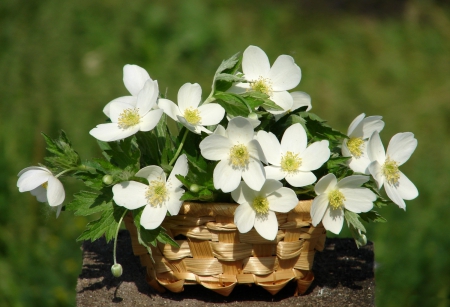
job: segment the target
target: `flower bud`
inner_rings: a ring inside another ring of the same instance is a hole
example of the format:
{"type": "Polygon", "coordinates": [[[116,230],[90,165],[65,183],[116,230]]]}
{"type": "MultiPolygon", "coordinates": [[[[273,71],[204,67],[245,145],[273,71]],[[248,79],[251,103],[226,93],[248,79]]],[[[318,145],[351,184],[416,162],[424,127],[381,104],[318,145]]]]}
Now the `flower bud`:
{"type": "Polygon", "coordinates": [[[252,112],[252,114],[251,112],[248,116],[248,118],[254,120],[258,120],[258,115],[257,114],[252,112]]]}
{"type": "Polygon", "coordinates": [[[113,177],[110,175],[104,175],[102,179],[103,183],[106,185],[111,185],[113,182],[113,177]]]}
{"type": "Polygon", "coordinates": [[[196,184],[192,184],[190,187],[190,191],[194,193],[200,192],[199,191],[200,187],[196,184]]]}
{"type": "Polygon", "coordinates": [[[116,263],[117,264],[112,265],[111,269],[112,275],[116,277],[120,277],[122,275],[123,271],[122,266],[120,264],[116,263]]]}
{"type": "Polygon", "coordinates": [[[361,234],[357,240],[360,245],[361,246],[365,246],[367,243],[367,237],[363,234],[361,234]]]}

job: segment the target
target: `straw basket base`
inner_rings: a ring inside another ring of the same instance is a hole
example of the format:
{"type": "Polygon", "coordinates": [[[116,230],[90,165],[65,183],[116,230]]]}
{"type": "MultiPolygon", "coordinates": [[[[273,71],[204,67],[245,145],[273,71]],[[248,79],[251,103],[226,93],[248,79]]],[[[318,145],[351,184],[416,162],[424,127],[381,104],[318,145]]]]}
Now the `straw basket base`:
{"type": "Polygon", "coordinates": [[[162,225],[181,247],[175,248],[167,244],[160,244],[156,247],[152,247],[152,258],[146,249],[139,244],[136,229],[130,214],[125,217],[125,224],[131,236],[133,252],[140,257],[141,264],[147,268],[147,283],[158,292],[170,291],[177,293],[183,291],[185,285],[199,284],[224,296],[228,296],[238,284],[258,284],[274,296],[288,283],[293,280],[297,281],[296,295],[305,293],[315,278],[311,270],[315,252],[324,250],[326,232],[322,225],[312,226],[310,214],[311,201],[299,201],[298,205],[288,213],[277,213],[279,228],[276,239],[272,241],[265,240],[253,229],[246,234],[239,233],[233,222],[233,215],[238,204],[185,202],[177,216],[166,217],[162,225]]]}

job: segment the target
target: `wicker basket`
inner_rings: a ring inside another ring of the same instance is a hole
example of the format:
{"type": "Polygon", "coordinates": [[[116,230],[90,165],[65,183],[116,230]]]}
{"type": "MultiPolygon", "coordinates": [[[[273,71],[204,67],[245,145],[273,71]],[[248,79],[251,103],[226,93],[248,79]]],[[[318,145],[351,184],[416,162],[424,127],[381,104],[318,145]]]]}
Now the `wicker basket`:
{"type": "Polygon", "coordinates": [[[263,238],[253,229],[247,233],[241,234],[233,222],[234,212],[238,205],[226,203],[203,203],[185,202],[177,216],[166,217],[162,225],[179,244],[179,248],[161,244],[156,248],[152,247],[153,263],[146,249],[139,244],[136,231],[131,214],[125,217],[125,224],[131,235],[134,254],[140,256],[141,264],[147,268],[147,283],[159,292],[163,292],[167,289],[173,292],[180,292],[184,290],[184,285],[200,284],[224,296],[228,296],[237,284],[257,284],[274,295],[284,287],[290,280],[297,280],[297,293],[303,294],[315,278],[311,270],[314,258],[315,251],[322,251],[324,247],[326,232],[321,223],[316,228],[311,225],[310,209],[312,201],[299,201],[297,206],[288,213],[276,213],[279,225],[278,233],[275,240],[269,241],[263,238]]]}

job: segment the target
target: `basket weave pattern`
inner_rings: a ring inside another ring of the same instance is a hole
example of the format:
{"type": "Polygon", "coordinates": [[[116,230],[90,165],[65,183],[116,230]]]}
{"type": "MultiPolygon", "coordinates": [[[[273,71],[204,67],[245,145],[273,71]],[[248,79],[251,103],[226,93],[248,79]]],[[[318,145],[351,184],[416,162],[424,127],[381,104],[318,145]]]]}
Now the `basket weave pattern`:
{"type": "Polygon", "coordinates": [[[276,239],[271,242],[263,238],[253,229],[249,233],[240,234],[234,222],[234,212],[238,205],[226,203],[206,203],[184,202],[177,216],[166,217],[162,225],[181,247],[176,248],[164,243],[152,248],[153,263],[145,247],[139,244],[136,229],[131,215],[126,215],[125,224],[131,235],[134,254],[140,256],[141,264],[147,268],[147,282],[156,290],[162,292],[167,289],[173,292],[182,292],[184,285],[200,284],[224,296],[229,295],[236,284],[258,284],[274,295],[292,280],[297,280],[297,293],[303,294],[315,278],[311,270],[314,258],[315,251],[322,251],[324,247],[326,232],[321,223],[314,228],[311,224],[310,209],[312,201],[299,201],[297,206],[288,213],[276,213],[279,227],[276,239]]]}

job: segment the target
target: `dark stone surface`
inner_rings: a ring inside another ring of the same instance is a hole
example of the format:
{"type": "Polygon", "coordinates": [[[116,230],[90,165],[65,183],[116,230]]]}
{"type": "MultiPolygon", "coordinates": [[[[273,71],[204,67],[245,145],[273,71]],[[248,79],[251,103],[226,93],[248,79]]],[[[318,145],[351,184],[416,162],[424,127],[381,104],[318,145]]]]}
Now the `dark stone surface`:
{"type": "Polygon", "coordinates": [[[140,266],[139,258],[132,254],[130,238],[127,231],[121,231],[118,238],[117,261],[123,266],[124,274],[119,278],[113,278],[110,269],[113,262],[113,242],[107,244],[103,238],[93,242],[84,242],[83,247],[83,267],[77,283],[77,306],[200,306],[266,306],[270,305],[285,306],[374,306],[375,285],[373,268],[374,264],[374,254],[373,245],[370,241],[364,248],[358,249],[352,239],[327,239],[324,251],[316,253],[313,270],[315,275],[315,280],[305,295],[293,297],[296,287],[296,282],[291,282],[274,296],[262,288],[254,285],[237,285],[229,297],[224,297],[199,285],[184,287],[184,293],[172,293],[168,291],[162,295],[156,292],[145,282],[145,269],[140,266]]]}

